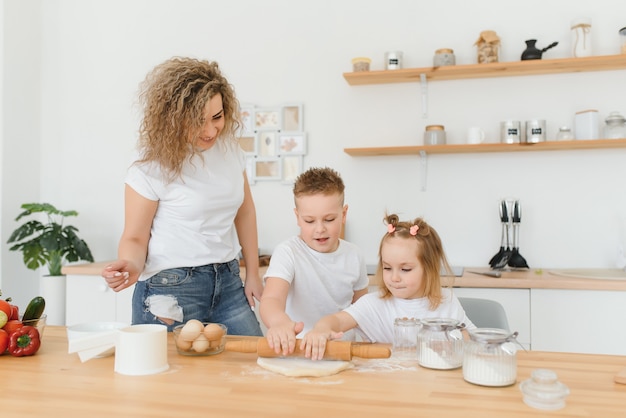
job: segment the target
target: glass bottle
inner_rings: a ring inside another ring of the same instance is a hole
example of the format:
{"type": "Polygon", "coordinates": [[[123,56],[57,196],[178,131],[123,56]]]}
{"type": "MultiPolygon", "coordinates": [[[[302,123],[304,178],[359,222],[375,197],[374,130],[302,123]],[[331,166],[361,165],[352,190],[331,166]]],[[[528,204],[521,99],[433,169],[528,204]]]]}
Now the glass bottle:
{"type": "Polygon", "coordinates": [[[418,333],[418,363],[423,367],[435,369],[453,369],[461,367],[463,363],[463,338],[460,330],[466,326],[455,319],[443,318],[421,319],[421,328],[418,333]]]}
{"type": "Polygon", "coordinates": [[[505,330],[494,328],[478,328],[473,330],[469,330],[470,340],[465,343],[463,363],[463,376],[466,381],[477,385],[495,387],[508,386],[516,383],[517,373],[517,365],[516,358],[517,348],[514,343],[517,332],[512,334],[505,330]]]}
{"type": "Polygon", "coordinates": [[[618,112],[611,112],[605,120],[605,139],[626,139],[626,119],[618,112]]]}
{"type": "Polygon", "coordinates": [[[394,338],[392,350],[392,357],[399,360],[417,360],[417,338],[420,325],[418,320],[414,318],[396,318],[394,321],[394,338]]]}

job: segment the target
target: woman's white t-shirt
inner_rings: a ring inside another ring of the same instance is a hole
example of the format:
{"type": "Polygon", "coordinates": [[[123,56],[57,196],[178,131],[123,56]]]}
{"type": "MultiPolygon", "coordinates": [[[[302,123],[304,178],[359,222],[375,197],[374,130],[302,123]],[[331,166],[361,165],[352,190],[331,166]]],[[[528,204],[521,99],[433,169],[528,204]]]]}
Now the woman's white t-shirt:
{"type": "Polygon", "coordinates": [[[227,262],[237,258],[241,249],[234,223],[234,219],[243,201],[244,195],[245,155],[238,145],[221,141],[209,149],[193,156],[191,160],[185,160],[181,175],[168,184],[159,165],[155,163],[135,163],[129,168],[125,182],[129,186],[143,197],[158,202],[158,207],[152,224],[146,263],[139,280],[144,280],[165,269],[181,267],[188,267],[227,262]]]}

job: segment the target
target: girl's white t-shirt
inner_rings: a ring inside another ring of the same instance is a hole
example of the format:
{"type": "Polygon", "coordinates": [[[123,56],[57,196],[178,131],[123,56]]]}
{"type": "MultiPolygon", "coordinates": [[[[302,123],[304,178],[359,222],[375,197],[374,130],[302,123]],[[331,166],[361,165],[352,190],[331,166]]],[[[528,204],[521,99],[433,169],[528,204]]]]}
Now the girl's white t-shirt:
{"type": "Polygon", "coordinates": [[[363,296],[344,311],[351,315],[357,323],[360,330],[370,342],[393,343],[394,339],[394,322],[396,318],[413,318],[417,319],[432,318],[449,318],[458,320],[465,325],[467,330],[477,328],[467,316],[458,299],[449,288],[442,288],[443,300],[436,310],[430,310],[428,298],[408,299],[402,299],[394,297],[384,299],[380,298],[380,291],[373,292],[363,296]]]}
{"type": "Polygon", "coordinates": [[[241,249],[234,223],[234,219],[243,201],[244,195],[245,155],[238,145],[221,141],[209,149],[195,155],[184,163],[181,176],[169,183],[165,182],[160,166],[154,162],[131,164],[124,182],[143,197],[158,202],[158,207],[152,224],[146,263],[139,280],[144,280],[163,270],[171,268],[200,266],[206,264],[227,262],[237,258],[241,249]]]}

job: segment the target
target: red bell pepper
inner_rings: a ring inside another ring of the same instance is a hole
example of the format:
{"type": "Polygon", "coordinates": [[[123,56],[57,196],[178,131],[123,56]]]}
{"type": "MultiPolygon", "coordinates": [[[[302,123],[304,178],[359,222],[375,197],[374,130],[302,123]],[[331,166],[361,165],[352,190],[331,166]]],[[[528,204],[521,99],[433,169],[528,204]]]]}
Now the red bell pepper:
{"type": "Polygon", "coordinates": [[[37,328],[30,326],[23,326],[10,334],[10,338],[8,350],[11,355],[17,357],[34,355],[38,350],[40,346],[40,336],[37,328]]]}

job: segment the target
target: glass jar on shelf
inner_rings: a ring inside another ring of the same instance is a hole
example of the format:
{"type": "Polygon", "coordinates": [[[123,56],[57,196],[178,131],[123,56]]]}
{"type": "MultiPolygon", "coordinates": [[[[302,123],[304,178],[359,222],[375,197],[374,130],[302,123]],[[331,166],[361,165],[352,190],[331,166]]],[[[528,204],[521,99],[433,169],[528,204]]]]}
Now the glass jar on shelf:
{"type": "Polygon", "coordinates": [[[611,112],[605,120],[605,139],[626,139],[626,119],[618,112],[611,112]]]}
{"type": "Polygon", "coordinates": [[[556,138],[557,141],[559,141],[574,140],[575,138],[573,133],[570,127],[566,126],[562,126],[557,133],[556,138]]]}

